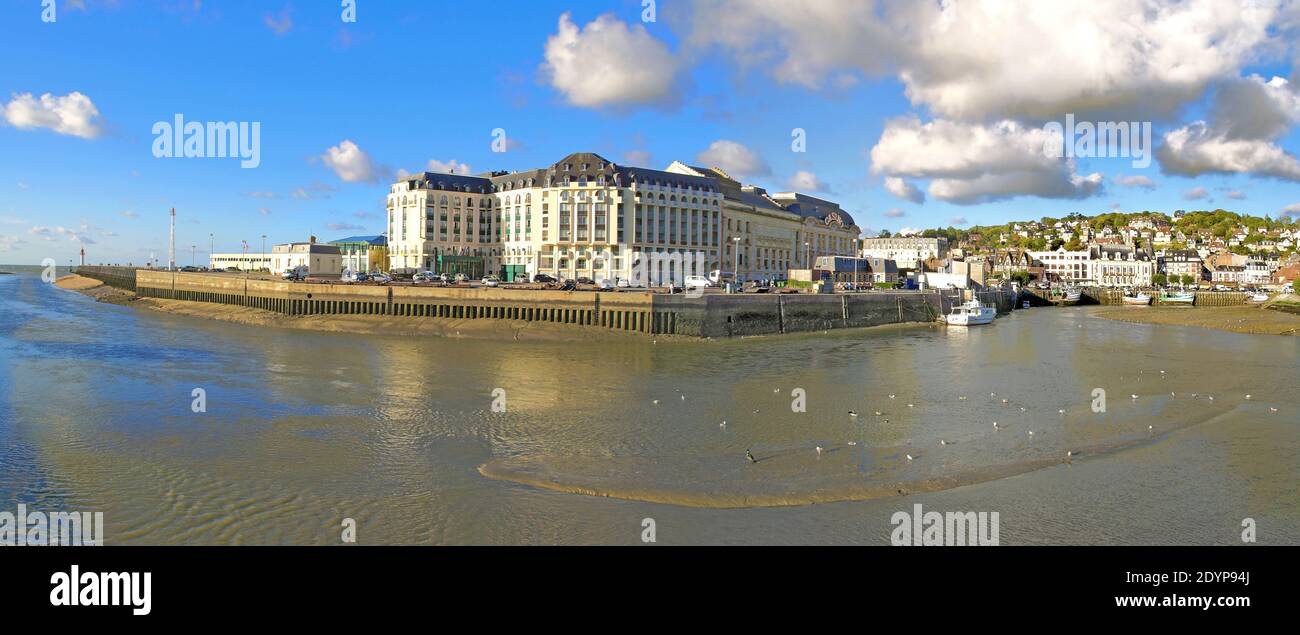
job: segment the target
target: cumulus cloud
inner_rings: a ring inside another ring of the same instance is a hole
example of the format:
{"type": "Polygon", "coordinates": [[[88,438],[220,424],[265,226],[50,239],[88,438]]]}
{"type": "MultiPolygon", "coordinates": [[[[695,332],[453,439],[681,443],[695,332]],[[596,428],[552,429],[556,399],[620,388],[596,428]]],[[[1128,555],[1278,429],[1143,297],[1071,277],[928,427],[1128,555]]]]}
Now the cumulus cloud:
{"type": "Polygon", "coordinates": [[[426,170],[441,173],[450,173],[464,175],[472,174],[472,169],[468,164],[462,163],[454,159],[445,162],[433,159],[427,162],[426,170]]]}
{"type": "Polygon", "coordinates": [[[1155,189],[1156,183],[1148,177],[1143,175],[1116,175],[1113,180],[1117,184],[1126,187],[1136,187],[1146,189],[1155,189]]]}
{"type": "Polygon", "coordinates": [[[924,193],[914,185],[900,177],[887,177],[884,182],[884,186],[887,191],[897,197],[915,203],[922,203],[925,197],[924,193]]]}
{"type": "Polygon", "coordinates": [[[1161,2],[1150,0],[1096,0],[1089,2],[1042,2],[1038,0],[917,2],[913,0],[820,0],[814,3],[785,0],[695,0],[689,43],[692,48],[719,48],[743,65],[767,67],[778,81],[814,87],[843,84],[842,74],[897,75],[913,104],[924,105],[938,116],[968,120],[999,118],[1053,119],[1065,113],[1142,113],[1147,117],[1173,115],[1183,103],[1197,99],[1212,81],[1235,75],[1242,66],[1269,50],[1285,50],[1285,34],[1270,31],[1270,24],[1282,15],[1288,0],[1267,0],[1245,4],[1212,0],[1161,2]]]}
{"type": "Polygon", "coordinates": [[[361,149],[351,140],[344,140],[339,144],[328,149],[320,158],[342,180],[346,182],[376,182],[380,176],[380,169],[366,152],[361,149]]]}
{"type": "Polygon", "coordinates": [[[1266,82],[1258,75],[1247,77],[1225,82],[1216,93],[1208,121],[1198,121],[1166,133],[1157,154],[1164,173],[1192,176],[1208,173],[1230,174],[1245,173],[1300,181],[1300,161],[1276,143],[1295,123],[1300,122],[1300,95],[1286,79],[1275,77],[1266,82]]]}
{"type": "Polygon", "coordinates": [[[717,140],[697,156],[697,161],[709,167],[718,167],[735,177],[743,177],[764,176],[771,173],[770,167],[766,163],[758,154],[742,144],[728,140],[717,140]]]}
{"type": "Polygon", "coordinates": [[[86,245],[92,245],[97,243],[83,233],[88,228],[83,222],[82,226],[83,232],[79,232],[62,226],[58,226],[53,228],[41,226],[34,226],[28,229],[28,234],[36,238],[50,242],[56,242],[60,236],[67,238],[70,242],[74,242],[86,245]]]}
{"type": "Polygon", "coordinates": [[[679,61],[662,42],[650,35],[642,25],[630,26],[610,14],[602,15],[580,29],[566,12],[559,20],[557,33],[548,38],[544,51],[545,61],[541,67],[542,74],[572,105],[586,107],[622,106],[671,102],[679,61]]]}
{"type": "Polygon", "coordinates": [[[1244,200],[1248,197],[1245,193],[1238,190],[1231,190],[1226,193],[1225,196],[1230,199],[1237,200],[1244,200]]]}
{"type": "Polygon", "coordinates": [[[14,94],[11,99],[3,108],[4,120],[10,125],[23,130],[45,128],[61,134],[88,139],[96,138],[101,134],[100,113],[90,98],[79,92],[75,91],[63,96],[56,96],[46,92],[36,99],[31,93],[14,94]]]}
{"type": "Polygon", "coordinates": [[[793,190],[804,192],[830,192],[829,186],[824,182],[814,173],[809,171],[799,170],[787,180],[787,186],[793,190]]]}
{"type": "Polygon", "coordinates": [[[888,218],[894,219],[901,218],[906,216],[906,212],[900,208],[892,208],[881,213],[882,215],[888,218]]]}
{"type": "Polygon", "coordinates": [[[1032,195],[1046,198],[1083,199],[1100,193],[1104,186],[1102,174],[1078,175],[1072,161],[1051,156],[1043,150],[1051,142],[1060,143],[1060,136],[1041,129],[1006,120],[991,124],[974,124],[940,119],[924,123],[914,117],[902,117],[887,122],[881,138],[871,151],[872,172],[889,176],[931,179],[928,191],[931,197],[957,204],[973,204],[1006,199],[1022,195],[1032,195]]]}
{"type": "Polygon", "coordinates": [[[1182,195],[1184,199],[1190,201],[1201,200],[1207,198],[1209,194],[1206,188],[1198,186],[1185,191],[1184,191],[1182,195]]]}
{"type": "Polygon", "coordinates": [[[1284,207],[1279,211],[1280,215],[1296,218],[1300,218],[1300,203],[1294,203],[1284,207]]]}

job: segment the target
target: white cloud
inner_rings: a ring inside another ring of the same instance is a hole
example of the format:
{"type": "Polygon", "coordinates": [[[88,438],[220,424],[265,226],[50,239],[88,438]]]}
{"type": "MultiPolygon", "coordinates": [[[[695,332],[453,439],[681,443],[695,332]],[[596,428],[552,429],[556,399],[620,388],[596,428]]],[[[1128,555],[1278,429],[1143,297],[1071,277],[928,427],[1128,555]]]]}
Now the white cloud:
{"type": "Polygon", "coordinates": [[[955,225],[959,226],[968,224],[968,220],[962,216],[956,216],[954,217],[950,217],[948,221],[950,225],[955,225]]]}
{"type": "Polygon", "coordinates": [[[26,241],[16,236],[0,235],[0,252],[6,252],[14,250],[19,245],[26,244],[26,241]]]}
{"type": "Polygon", "coordinates": [[[770,174],[771,170],[764,160],[755,152],[740,143],[728,140],[717,140],[697,156],[697,161],[708,167],[720,167],[734,177],[745,177],[762,176],[770,174]]]}
{"type": "Polygon", "coordinates": [[[1209,121],[1198,121],[1166,133],[1157,154],[1164,173],[1192,176],[1208,173],[1246,173],[1300,181],[1300,161],[1276,143],[1295,123],[1300,122],[1300,95],[1286,79],[1275,77],[1266,82],[1258,75],[1225,82],[1218,90],[1211,108],[1209,121]]]}
{"type": "Polygon", "coordinates": [[[800,170],[790,177],[787,182],[788,187],[796,191],[805,192],[830,192],[829,186],[817,177],[815,173],[808,171],[800,170]]]}
{"type": "Polygon", "coordinates": [[[364,230],[365,226],[349,223],[336,223],[327,223],[326,228],[332,231],[349,231],[364,230]]]}
{"type": "Polygon", "coordinates": [[[1230,199],[1237,200],[1244,200],[1248,197],[1245,193],[1238,190],[1231,190],[1226,193],[1226,197],[1230,199]]]}
{"type": "Polygon", "coordinates": [[[884,187],[888,192],[901,199],[907,200],[916,203],[922,203],[925,197],[924,193],[913,184],[900,177],[891,177],[886,178],[884,182],[884,187]]]}
{"type": "Polygon", "coordinates": [[[1280,212],[1281,215],[1296,218],[1300,218],[1300,203],[1294,203],[1284,207],[1280,212]]]}
{"type": "Polygon", "coordinates": [[[265,14],[263,18],[263,24],[278,36],[284,35],[293,29],[294,24],[291,15],[291,11],[289,7],[285,7],[280,11],[278,15],[270,13],[265,14]]]}
{"type": "Polygon", "coordinates": [[[888,218],[894,219],[901,218],[906,216],[906,212],[900,208],[892,208],[881,213],[882,215],[888,218]]]}
{"type": "Polygon", "coordinates": [[[1164,142],[1157,152],[1162,171],[1168,174],[1195,176],[1207,173],[1247,173],[1300,181],[1300,160],[1271,141],[1258,139],[1231,139],[1210,128],[1203,122],[1198,121],[1190,125],[1167,133],[1164,137],[1164,142]]]}
{"type": "Polygon", "coordinates": [[[633,166],[644,167],[648,167],[652,164],[653,156],[649,151],[643,150],[631,150],[624,153],[624,160],[629,164],[633,166]]]}
{"type": "Polygon", "coordinates": [[[917,228],[911,227],[902,227],[897,233],[897,235],[904,236],[918,235],[922,233],[923,230],[917,228]]]}
{"type": "Polygon", "coordinates": [[[553,87],[562,93],[570,104],[583,107],[597,107],[660,103],[671,101],[679,63],[664,43],[651,36],[641,24],[631,27],[610,14],[603,15],[579,29],[566,12],[559,19],[557,33],[549,37],[545,46],[545,62],[540,69],[553,87]]]}
{"type": "Polygon", "coordinates": [[[1182,197],[1186,200],[1190,201],[1201,200],[1207,198],[1209,194],[1206,188],[1197,186],[1183,192],[1182,197]]]}
{"type": "Polygon", "coordinates": [[[1117,184],[1126,187],[1137,187],[1147,189],[1155,189],[1156,183],[1148,177],[1143,175],[1116,175],[1113,180],[1117,184]]]}
{"type": "Polygon", "coordinates": [[[138,218],[139,214],[131,210],[125,210],[121,212],[120,211],[119,215],[125,218],[129,219],[133,219],[138,218]]]}
{"type": "Polygon", "coordinates": [[[887,122],[880,139],[871,151],[872,171],[881,174],[931,180],[928,191],[932,197],[955,204],[974,204],[1027,195],[1049,198],[1082,199],[1101,193],[1104,184],[1102,174],[1078,175],[1071,161],[1050,156],[1043,151],[1048,141],[1054,139],[1059,145],[1060,137],[1037,127],[1028,127],[1006,120],[991,124],[972,124],[941,119],[925,123],[914,117],[902,117],[887,122]]]}
{"type": "Polygon", "coordinates": [[[914,104],[927,106],[936,116],[969,120],[997,118],[1058,118],[1065,113],[1142,113],[1146,118],[1173,115],[1183,103],[1197,99],[1211,82],[1235,75],[1241,67],[1270,52],[1286,51],[1286,33],[1270,32],[1270,23],[1280,18],[1288,0],[1240,3],[1217,0],[1094,0],[1087,2],[1045,2],[1037,0],[918,2],[914,0],[819,0],[813,3],[784,0],[695,0],[689,44],[693,48],[719,47],[742,65],[768,67],[778,81],[818,87],[846,72],[874,75],[896,74],[914,104]]]}
{"type": "Polygon", "coordinates": [[[339,178],[346,182],[374,182],[378,180],[380,170],[368,154],[361,149],[351,140],[344,140],[339,145],[329,148],[321,157],[325,164],[332,169],[339,178]]]}
{"type": "Polygon", "coordinates": [[[428,162],[426,168],[428,171],[442,173],[452,173],[462,175],[472,174],[472,170],[470,166],[453,159],[445,162],[434,159],[428,162]]]}
{"type": "MultiPolygon", "coordinates": [[[[66,237],[69,241],[87,245],[97,244],[94,240],[82,233],[60,226],[52,228],[41,226],[34,226],[28,229],[28,234],[48,242],[56,242],[60,236],[66,237]]],[[[83,232],[89,229],[83,222],[83,232]]]]}
{"type": "Polygon", "coordinates": [[[75,91],[63,96],[56,96],[49,93],[42,94],[38,100],[30,93],[15,94],[3,109],[4,120],[10,125],[23,130],[43,128],[62,134],[88,139],[96,138],[101,134],[100,113],[90,98],[79,92],[75,91]]]}

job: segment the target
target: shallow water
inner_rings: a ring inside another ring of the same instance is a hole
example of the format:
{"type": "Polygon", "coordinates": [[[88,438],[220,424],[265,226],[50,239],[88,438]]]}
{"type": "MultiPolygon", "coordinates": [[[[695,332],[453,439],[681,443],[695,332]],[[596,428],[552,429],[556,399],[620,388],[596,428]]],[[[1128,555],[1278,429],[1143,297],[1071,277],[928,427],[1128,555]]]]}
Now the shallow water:
{"type": "Polygon", "coordinates": [[[357,519],[361,543],[524,544],[639,543],[643,518],[655,518],[659,543],[888,543],[890,515],[920,502],[929,511],[999,511],[1002,544],[1238,544],[1242,518],[1256,519],[1259,543],[1300,543],[1300,369],[1296,338],[1232,334],[1191,328],[1129,324],[1090,318],[1088,308],[1034,309],[968,331],[927,326],[709,342],[622,341],[554,343],[341,335],[250,327],[99,304],[26,275],[0,277],[0,508],[103,510],[108,543],[337,544],[341,518],[357,519]],[[207,413],[190,411],[195,388],[206,390],[207,413]],[[1105,413],[1091,411],[1097,387],[1106,390],[1105,413]],[[806,394],[806,412],[791,411],[796,388],[806,394]],[[494,389],[504,389],[505,412],[493,412],[494,389]],[[1084,452],[1066,464],[1067,450],[1084,452]]]}

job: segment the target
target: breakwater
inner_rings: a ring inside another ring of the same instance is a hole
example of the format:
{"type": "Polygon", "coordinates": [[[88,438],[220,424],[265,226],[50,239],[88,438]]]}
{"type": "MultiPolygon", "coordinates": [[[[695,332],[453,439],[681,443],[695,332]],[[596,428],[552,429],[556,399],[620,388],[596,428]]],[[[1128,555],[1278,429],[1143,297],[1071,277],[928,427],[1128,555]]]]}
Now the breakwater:
{"type": "MultiPolygon", "coordinates": [[[[562,291],[508,288],[465,288],[392,285],[386,286],[282,281],[218,273],[187,273],[113,267],[80,267],[76,272],[137,293],[140,297],[245,306],[288,315],[364,315],[421,318],[513,320],[565,324],[653,335],[661,334],[694,337],[727,337],[774,334],[935,321],[964,298],[959,291],[913,291],[836,294],[706,294],[700,297],[633,292],[562,291]]],[[[977,298],[1004,313],[1012,310],[1014,299],[1010,293],[997,291],[977,293],[977,298]]]]}

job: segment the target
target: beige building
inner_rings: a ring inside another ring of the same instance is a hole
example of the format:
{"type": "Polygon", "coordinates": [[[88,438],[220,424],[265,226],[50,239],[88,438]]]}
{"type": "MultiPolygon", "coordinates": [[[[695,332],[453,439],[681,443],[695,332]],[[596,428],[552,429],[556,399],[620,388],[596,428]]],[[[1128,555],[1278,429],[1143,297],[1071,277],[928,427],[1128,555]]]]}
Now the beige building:
{"type": "Polygon", "coordinates": [[[858,231],[851,218],[833,203],[797,193],[769,195],[761,189],[739,184],[720,170],[695,168],[676,162],[667,171],[617,165],[593,153],[575,153],[550,166],[522,172],[497,172],[476,176],[430,173],[414,174],[393,185],[388,196],[390,269],[397,271],[430,270],[439,272],[468,259],[481,259],[484,270],[510,280],[542,273],[560,278],[623,279],[652,286],[715,270],[731,271],[738,264],[743,279],[781,277],[804,256],[804,241],[810,254],[847,255],[854,253],[858,231]]]}
{"type": "Polygon", "coordinates": [[[272,247],[270,271],[274,275],[280,275],[288,270],[305,266],[307,275],[318,277],[340,277],[343,270],[342,254],[337,246],[318,243],[313,235],[308,242],[276,245],[272,247]]]}

